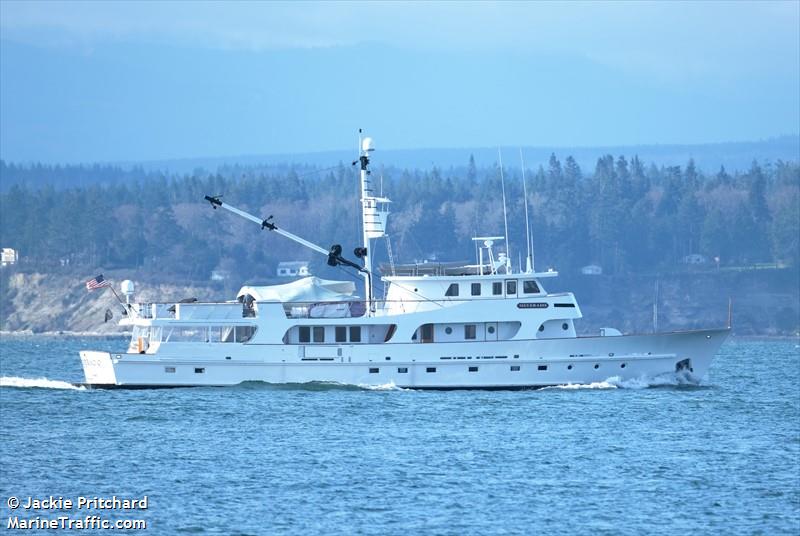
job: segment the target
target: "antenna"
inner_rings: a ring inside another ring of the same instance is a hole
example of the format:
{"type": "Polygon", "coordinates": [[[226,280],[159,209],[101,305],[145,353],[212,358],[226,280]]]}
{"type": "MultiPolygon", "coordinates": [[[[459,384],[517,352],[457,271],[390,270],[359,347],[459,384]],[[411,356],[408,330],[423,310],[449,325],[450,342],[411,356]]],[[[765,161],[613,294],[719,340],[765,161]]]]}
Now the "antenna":
{"type": "Polygon", "coordinates": [[[520,156],[522,172],[523,189],[525,213],[526,233],[527,248],[526,269],[526,273],[533,273],[533,257],[528,210],[528,203],[525,172],[525,167],[522,148],[520,146],[519,153],[520,151],[520,156]]]}
{"type": "Polygon", "coordinates": [[[509,262],[506,266],[506,272],[509,273],[510,260],[510,242],[508,232],[506,201],[502,160],[502,156],[500,148],[498,146],[498,151],[500,171],[502,194],[503,207],[504,223],[506,247],[506,258],[509,262]]]}

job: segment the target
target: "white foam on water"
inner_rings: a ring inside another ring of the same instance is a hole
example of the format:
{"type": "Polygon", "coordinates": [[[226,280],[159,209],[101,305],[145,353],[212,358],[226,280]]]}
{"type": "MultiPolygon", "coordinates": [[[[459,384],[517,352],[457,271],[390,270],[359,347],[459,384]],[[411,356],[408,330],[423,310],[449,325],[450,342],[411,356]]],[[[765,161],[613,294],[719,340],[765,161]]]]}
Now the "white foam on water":
{"type": "Polygon", "coordinates": [[[52,380],[45,378],[28,378],[4,376],[0,378],[0,387],[33,388],[61,389],[64,390],[85,390],[84,386],[77,386],[68,382],[57,380],[52,380]]]}
{"type": "Polygon", "coordinates": [[[383,384],[358,384],[357,386],[362,389],[368,390],[379,391],[404,391],[408,390],[396,386],[394,382],[390,380],[390,382],[383,384]]]}
{"type": "Polygon", "coordinates": [[[678,372],[674,373],[663,374],[653,377],[643,376],[635,378],[623,379],[618,376],[612,376],[601,382],[594,382],[587,384],[568,384],[546,387],[542,389],[578,390],[583,389],[644,389],[653,387],[691,385],[699,385],[699,381],[688,372],[678,372]]]}

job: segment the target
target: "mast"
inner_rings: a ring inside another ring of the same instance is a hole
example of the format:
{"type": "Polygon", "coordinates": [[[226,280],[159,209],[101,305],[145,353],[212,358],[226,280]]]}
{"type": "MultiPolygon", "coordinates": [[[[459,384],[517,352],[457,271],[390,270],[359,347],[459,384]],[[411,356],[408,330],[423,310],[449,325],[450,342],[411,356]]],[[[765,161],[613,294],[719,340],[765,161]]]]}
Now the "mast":
{"type": "Polygon", "coordinates": [[[498,154],[499,160],[502,195],[503,208],[504,226],[506,246],[506,273],[511,273],[510,248],[510,242],[508,230],[507,212],[506,205],[506,196],[505,192],[503,168],[501,151],[498,146],[498,154]]]}
{"type": "Polygon", "coordinates": [[[528,209],[528,202],[526,182],[525,171],[525,167],[522,149],[520,147],[520,156],[522,171],[523,190],[525,213],[526,235],[527,254],[526,261],[526,273],[533,273],[533,260],[531,243],[530,228],[528,209]]]}
{"type": "Polygon", "coordinates": [[[361,138],[362,132],[359,128],[359,136],[360,154],[358,162],[360,166],[361,200],[362,208],[362,247],[354,249],[354,254],[363,260],[364,265],[365,289],[365,297],[367,304],[368,315],[375,312],[375,306],[371,281],[368,275],[372,273],[372,252],[370,242],[371,238],[378,238],[386,236],[385,230],[388,213],[388,205],[391,201],[387,198],[374,196],[369,165],[370,161],[369,154],[375,150],[372,138],[368,137],[361,138]]]}

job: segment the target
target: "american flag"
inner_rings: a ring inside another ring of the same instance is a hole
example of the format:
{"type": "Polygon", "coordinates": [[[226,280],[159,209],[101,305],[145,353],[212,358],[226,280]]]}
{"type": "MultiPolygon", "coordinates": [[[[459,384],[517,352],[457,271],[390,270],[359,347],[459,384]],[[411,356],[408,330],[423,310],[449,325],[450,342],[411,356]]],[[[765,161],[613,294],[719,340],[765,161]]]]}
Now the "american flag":
{"type": "Polygon", "coordinates": [[[109,282],[105,280],[102,274],[101,274],[86,282],[86,287],[88,291],[91,291],[100,288],[109,286],[109,282]]]}

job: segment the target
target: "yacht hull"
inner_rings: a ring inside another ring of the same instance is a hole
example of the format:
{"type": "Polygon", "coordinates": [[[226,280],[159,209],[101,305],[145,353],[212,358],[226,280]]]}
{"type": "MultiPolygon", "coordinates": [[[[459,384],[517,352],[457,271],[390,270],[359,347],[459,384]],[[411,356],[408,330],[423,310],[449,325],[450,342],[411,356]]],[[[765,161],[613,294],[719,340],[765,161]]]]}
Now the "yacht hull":
{"type": "Polygon", "coordinates": [[[175,345],[168,351],[164,346],[153,354],[126,353],[116,354],[100,351],[81,351],[80,355],[87,385],[100,388],[144,388],[236,385],[245,382],[261,382],[279,384],[299,384],[311,382],[327,382],[355,385],[394,385],[402,388],[425,389],[514,389],[600,382],[613,377],[622,381],[682,372],[698,380],[707,374],[712,359],[729,334],[729,328],[696,331],[641,335],[444,343],[374,344],[337,345],[235,344],[228,345],[196,344],[175,345]]]}

